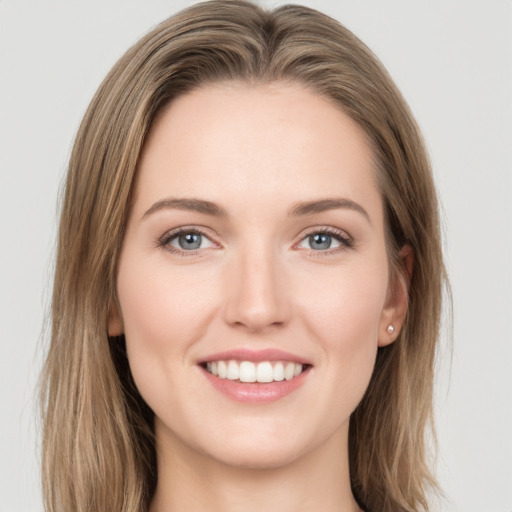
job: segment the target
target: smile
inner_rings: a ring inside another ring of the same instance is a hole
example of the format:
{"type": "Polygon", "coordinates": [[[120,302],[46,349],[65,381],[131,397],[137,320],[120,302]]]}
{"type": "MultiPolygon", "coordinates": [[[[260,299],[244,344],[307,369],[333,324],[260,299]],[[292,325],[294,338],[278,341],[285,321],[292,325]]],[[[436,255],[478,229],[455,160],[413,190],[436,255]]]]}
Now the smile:
{"type": "Polygon", "coordinates": [[[289,381],[299,376],[308,365],[286,361],[278,361],[272,362],[268,361],[264,361],[256,363],[251,361],[225,360],[218,360],[216,361],[209,361],[202,366],[211,374],[220,378],[245,383],[269,383],[274,382],[289,381]]]}
{"type": "Polygon", "coordinates": [[[293,393],[303,386],[313,366],[310,362],[290,353],[274,349],[255,351],[250,351],[242,349],[213,354],[199,362],[199,367],[203,370],[203,374],[212,387],[231,399],[248,404],[263,404],[279,400],[293,393]]]}

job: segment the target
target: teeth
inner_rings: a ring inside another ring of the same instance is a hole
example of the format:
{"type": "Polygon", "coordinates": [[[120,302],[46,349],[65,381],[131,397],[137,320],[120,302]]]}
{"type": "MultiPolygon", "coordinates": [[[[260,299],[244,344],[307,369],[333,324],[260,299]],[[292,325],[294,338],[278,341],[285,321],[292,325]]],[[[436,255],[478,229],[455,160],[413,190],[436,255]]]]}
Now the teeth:
{"type": "Polygon", "coordinates": [[[217,365],[218,373],[219,378],[224,379],[227,377],[227,366],[225,362],[223,361],[218,361],[217,365]]]}
{"type": "Polygon", "coordinates": [[[274,366],[273,373],[273,379],[276,381],[280,381],[284,380],[284,368],[283,363],[279,362],[274,366]]]}
{"type": "Polygon", "coordinates": [[[290,380],[300,375],[303,370],[303,365],[298,363],[288,362],[280,362],[272,363],[268,361],[257,363],[249,361],[237,361],[233,360],[225,361],[220,360],[206,363],[206,370],[210,373],[217,376],[222,379],[235,380],[248,383],[254,382],[269,383],[274,381],[279,382],[285,380],[290,380]]]}
{"type": "Polygon", "coordinates": [[[230,380],[238,380],[239,378],[239,368],[238,364],[234,361],[229,361],[227,369],[227,378],[230,380]]]}
{"type": "Polygon", "coordinates": [[[273,370],[272,365],[268,362],[262,362],[257,365],[256,378],[257,382],[267,383],[273,381],[273,370]]]}
{"type": "Polygon", "coordinates": [[[256,367],[254,363],[248,361],[244,361],[240,363],[239,378],[241,382],[256,382],[256,367]]]}
{"type": "Polygon", "coordinates": [[[294,376],[295,371],[295,367],[294,363],[288,363],[285,368],[284,372],[284,376],[286,380],[291,380],[294,376]]]}

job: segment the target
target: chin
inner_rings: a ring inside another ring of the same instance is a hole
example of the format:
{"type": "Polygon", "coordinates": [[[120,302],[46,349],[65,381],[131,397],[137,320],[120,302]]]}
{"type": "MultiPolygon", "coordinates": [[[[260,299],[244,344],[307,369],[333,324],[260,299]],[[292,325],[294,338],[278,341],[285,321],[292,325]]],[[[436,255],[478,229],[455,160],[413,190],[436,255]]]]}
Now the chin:
{"type": "Polygon", "coordinates": [[[225,443],[221,453],[208,453],[211,458],[224,465],[239,469],[254,470],[268,470],[281,468],[290,465],[299,459],[303,453],[298,447],[292,446],[278,446],[272,445],[266,446],[254,445],[248,446],[246,442],[244,446],[239,446],[225,443]]]}
{"type": "Polygon", "coordinates": [[[287,425],[284,429],[283,425],[273,426],[267,423],[262,425],[253,424],[251,429],[226,430],[226,434],[221,437],[214,435],[211,443],[198,449],[209,458],[225,465],[242,469],[276,469],[289,466],[309,456],[308,454],[317,453],[319,447],[329,445],[331,439],[345,439],[344,433],[339,430],[333,436],[333,432],[313,430],[304,425],[300,428],[287,425]]]}

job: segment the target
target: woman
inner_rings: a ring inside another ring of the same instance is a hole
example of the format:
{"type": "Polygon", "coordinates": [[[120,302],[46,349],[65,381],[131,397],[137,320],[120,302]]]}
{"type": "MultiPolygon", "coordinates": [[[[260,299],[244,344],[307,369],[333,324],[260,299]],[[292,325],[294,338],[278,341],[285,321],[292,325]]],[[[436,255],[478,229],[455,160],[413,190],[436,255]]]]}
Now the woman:
{"type": "Polygon", "coordinates": [[[161,24],[126,53],[107,76],[86,113],[71,156],[61,219],[53,303],[52,342],[45,367],[43,467],[47,509],[80,511],[247,510],[398,511],[427,509],[427,490],[436,484],[428,468],[425,432],[431,421],[433,371],[444,277],[435,189],[419,131],[402,97],[379,62],[359,40],[337,22],[311,9],[289,5],[270,12],[241,1],[213,1],[193,6],[161,24]]]}

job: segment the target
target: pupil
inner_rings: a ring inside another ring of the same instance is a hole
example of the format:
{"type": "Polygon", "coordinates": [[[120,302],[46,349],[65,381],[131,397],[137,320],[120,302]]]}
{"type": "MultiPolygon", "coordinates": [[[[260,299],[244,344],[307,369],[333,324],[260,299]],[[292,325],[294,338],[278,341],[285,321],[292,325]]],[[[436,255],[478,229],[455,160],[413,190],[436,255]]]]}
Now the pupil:
{"type": "Polygon", "coordinates": [[[313,249],[328,249],[331,245],[332,240],[330,235],[323,233],[317,233],[309,237],[310,244],[313,249]]]}
{"type": "Polygon", "coordinates": [[[196,233],[188,233],[179,237],[179,244],[181,248],[187,250],[191,250],[198,249],[201,244],[201,235],[196,233]]]}

